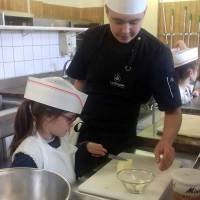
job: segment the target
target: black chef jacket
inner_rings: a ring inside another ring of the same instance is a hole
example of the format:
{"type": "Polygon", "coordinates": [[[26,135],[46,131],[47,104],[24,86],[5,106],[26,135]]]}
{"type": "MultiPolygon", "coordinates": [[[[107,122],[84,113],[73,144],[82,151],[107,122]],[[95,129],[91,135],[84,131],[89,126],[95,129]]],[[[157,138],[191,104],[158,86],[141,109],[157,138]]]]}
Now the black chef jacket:
{"type": "Polygon", "coordinates": [[[133,145],[134,138],[136,133],[136,128],[140,105],[147,102],[152,95],[155,98],[158,104],[160,110],[164,111],[179,107],[181,103],[179,90],[174,79],[174,72],[173,61],[170,49],[163,44],[157,39],[143,29],[138,34],[132,41],[126,44],[119,43],[113,36],[108,25],[104,25],[85,32],[83,41],[76,53],[67,71],[68,76],[80,80],[86,80],[84,91],[89,95],[81,115],[84,123],[81,128],[78,142],[84,141],[88,140],[103,144],[111,153],[118,153],[126,147],[133,145]]]}

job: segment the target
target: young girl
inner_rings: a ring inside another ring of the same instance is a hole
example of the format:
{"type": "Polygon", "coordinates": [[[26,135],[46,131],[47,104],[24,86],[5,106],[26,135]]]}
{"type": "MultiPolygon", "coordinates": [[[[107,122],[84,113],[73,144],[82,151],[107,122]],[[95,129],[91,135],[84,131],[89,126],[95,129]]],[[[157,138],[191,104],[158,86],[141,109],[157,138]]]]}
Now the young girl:
{"type": "Polygon", "coordinates": [[[80,144],[79,147],[74,146],[69,143],[67,135],[73,122],[81,111],[88,96],[74,88],[69,82],[59,77],[53,77],[40,79],[31,77],[30,76],[27,82],[24,98],[26,99],[19,108],[16,116],[14,128],[15,128],[15,132],[13,140],[11,144],[12,163],[12,167],[31,167],[49,170],[57,173],[65,177],[70,182],[74,182],[76,177],[90,170],[88,167],[86,169],[84,164],[89,162],[96,157],[104,156],[107,151],[99,144],[88,142],[80,144]]]}
{"type": "Polygon", "coordinates": [[[196,91],[192,91],[194,90],[194,83],[196,80],[198,73],[198,69],[199,65],[198,60],[198,48],[187,48],[184,42],[182,41],[178,41],[176,47],[178,48],[172,50],[173,57],[174,61],[175,71],[177,78],[178,83],[181,96],[182,104],[186,104],[190,102],[193,97],[194,96],[198,96],[200,92],[196,91]]]}

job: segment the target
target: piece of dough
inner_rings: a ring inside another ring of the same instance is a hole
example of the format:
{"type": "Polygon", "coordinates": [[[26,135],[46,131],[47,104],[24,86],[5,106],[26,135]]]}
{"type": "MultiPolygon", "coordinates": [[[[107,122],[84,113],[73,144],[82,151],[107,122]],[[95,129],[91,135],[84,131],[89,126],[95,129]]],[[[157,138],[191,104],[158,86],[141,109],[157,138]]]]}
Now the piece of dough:
{"type": "Polygon", "coordinates": [[[133,160],[131,159],[127,159],[127,161],[118,161],[117,166],[117,172],[124,169],[131,169],[133,166],[133,160]]]}

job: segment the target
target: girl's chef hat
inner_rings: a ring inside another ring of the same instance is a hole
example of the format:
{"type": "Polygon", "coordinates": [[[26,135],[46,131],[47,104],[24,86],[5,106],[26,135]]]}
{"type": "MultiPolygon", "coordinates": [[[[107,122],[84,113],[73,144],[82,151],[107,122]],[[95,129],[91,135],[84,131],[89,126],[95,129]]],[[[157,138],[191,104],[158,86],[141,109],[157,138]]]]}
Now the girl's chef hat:
{"type": "Polygon", "coordinates": [[[147,4],[147,0],[105,0],[106,5],[112,10],[118,13],[123,14],[131,15],[141,13],[146,9],[147,4]]]}
{"type": "Polygon", "coordinates": [[[85,103],[87,98],[87,95],[79,91],[70,83],[66,80],[60,77],[56,77],[40,78],[29,77],[27,83],[25,91],[24,98],[32,100],[43,104],[63,110],[75,113],[80,114],[85,103]]]}
{"type": "Polygon", "coordinates": [[[198,48],[196,47],[194,48],[187,48],[182,50],[172,49],[172,53],[174,62],[174,67],[176,68],[191,62],[197,60],[198,58],[198,48]]]}

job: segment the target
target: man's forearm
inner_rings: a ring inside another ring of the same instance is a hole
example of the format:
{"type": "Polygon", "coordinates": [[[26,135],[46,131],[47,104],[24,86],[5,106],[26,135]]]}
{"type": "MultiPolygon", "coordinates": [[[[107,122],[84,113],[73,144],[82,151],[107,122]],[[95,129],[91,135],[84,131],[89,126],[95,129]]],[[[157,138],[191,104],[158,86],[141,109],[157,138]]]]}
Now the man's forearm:
{"type": "Polygon", "coordinates": [[[164,124],[163,135],[161,139],[162,140],[171,144],[173,144],[175,138],[180,128],[182,120],[181,109],[182,108],[177,108],[177,109],[170,111],[165,112],[164,124]]]}

